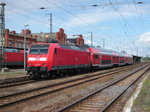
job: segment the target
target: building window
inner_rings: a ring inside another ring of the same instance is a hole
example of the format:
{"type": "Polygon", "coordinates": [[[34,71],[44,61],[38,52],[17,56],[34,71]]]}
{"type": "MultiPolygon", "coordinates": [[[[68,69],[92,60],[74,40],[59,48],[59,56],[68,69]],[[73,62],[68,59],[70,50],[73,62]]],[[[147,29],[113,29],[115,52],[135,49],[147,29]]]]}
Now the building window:
{"type": "Polygon", "coordinates": [[[16,40],[15,45],[15,47],[19,48],[19,47],[18,43],[19,44],[16,40]]]}
{"type": "Polygon", "coordinates": [[[20,41],[19,46],[19,48],[22,48],[22,43],[20,41]]]}
{"type": "Polygon", "coordinates": [[[29,48],[30,47],[29,42],[26,47],[29,48]]]}
{"type": "Polygon", "coordinates": [[[17,48],[19,48],[19,42],[17,42],[17,48]]]}
{"type": "Polygon", "coordinates": [[[12,41],[9,41],[8,44],[9,47],[12,47],[12,41]]]}
{"type": "Polygon", "coordinates": [[[21,48],[24,48],[24,43],[21,42],[21,48]]]}

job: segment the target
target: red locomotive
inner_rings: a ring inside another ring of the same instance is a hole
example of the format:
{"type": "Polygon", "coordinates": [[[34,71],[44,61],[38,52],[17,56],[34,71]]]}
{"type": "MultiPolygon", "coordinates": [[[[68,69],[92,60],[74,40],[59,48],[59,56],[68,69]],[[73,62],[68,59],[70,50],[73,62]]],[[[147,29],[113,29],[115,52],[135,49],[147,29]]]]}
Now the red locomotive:
{"type": "Polygon", "coordinates": [[[90,56],[90,52],[86,49],[81,47],[65,45],[60,44],[56,43],[44,43],[42,44],[33,44],[30,49],[28,55],[27,66],[27,70],[29,74],[33,77],[38,77],[44,75],[51,75],[55,73],[53,72],[57,72],[69,69],[87,68],[89,68],[91,65],[90,56]]]}
{"type": "Polygon", "coordinates": [[[24,60],[24,50],[21,50],[13,48],[5,48],[4,57],[4,58],[3,66],[23,66],[24,60]]]}

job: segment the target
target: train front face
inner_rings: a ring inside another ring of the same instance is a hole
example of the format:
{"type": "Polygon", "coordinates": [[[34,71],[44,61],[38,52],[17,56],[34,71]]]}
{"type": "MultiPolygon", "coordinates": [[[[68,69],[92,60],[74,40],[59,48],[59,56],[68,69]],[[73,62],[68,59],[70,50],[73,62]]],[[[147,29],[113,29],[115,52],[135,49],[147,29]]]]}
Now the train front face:
{"type": "Polygon", "coordinates": [[[28,73],[31,77],[32,78],[40,77],[45,74],[46,74],[49,68],[48,67],[49,63],[48,59],[48,55],[49,51],[48,53],[50,46],[50,44],[36,44],[32,45],[29,51],[27,61],[27,71],[28,73]]]}

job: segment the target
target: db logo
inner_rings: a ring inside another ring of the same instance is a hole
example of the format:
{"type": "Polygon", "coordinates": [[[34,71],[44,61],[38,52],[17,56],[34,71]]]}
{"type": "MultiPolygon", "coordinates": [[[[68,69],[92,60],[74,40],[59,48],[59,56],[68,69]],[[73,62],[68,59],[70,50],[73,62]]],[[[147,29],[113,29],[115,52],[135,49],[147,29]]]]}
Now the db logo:
{"type": "Polygon", "coordinates": [[[35,58],[36,61],[39,61],[39,58],[35,58]]]}
{"type": "Polygon", "coordinates": [[[35,58],[36,61],[39,61],[40,59],[39,55],[38,57],[37,55],[35,58]]]}

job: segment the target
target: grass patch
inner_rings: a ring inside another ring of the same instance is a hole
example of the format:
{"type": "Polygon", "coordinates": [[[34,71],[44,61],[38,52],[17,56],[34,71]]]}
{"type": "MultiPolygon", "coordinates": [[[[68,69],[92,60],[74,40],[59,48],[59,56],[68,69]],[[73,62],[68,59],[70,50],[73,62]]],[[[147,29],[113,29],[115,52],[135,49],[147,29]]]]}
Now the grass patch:
{"type": "Polygon", "coordinates": [[[150,60],[150,58],[146,57],[148,58],[142,58],[142,61],[147,62],[149,62],[150,60]]]}
{"type": "Polygon", "coordinates": [[[6,77],[18,75],[23,75],[27,74],[23,71],[16,72],[18,71],[14,72],[10,72],[0,73],[0,77],[2,77],[6,76],[6,77]]]}
{"type": "Polygon", "coordinates": [[[134,102],[133,110],[136,110],[134,109],[138,110],[137,109],[145,112],[150,112],[150,75],[149,75],[147,80],[145,81],[141,90],[138,96],[134,102]]]}

